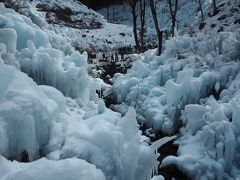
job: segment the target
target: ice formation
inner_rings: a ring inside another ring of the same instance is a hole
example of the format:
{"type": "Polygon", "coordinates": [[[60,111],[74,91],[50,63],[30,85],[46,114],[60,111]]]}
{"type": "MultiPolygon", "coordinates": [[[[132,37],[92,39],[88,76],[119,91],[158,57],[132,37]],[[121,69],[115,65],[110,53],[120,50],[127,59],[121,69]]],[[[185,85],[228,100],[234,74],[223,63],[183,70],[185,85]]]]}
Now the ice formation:
{"type": "MultiPolygon", "coordinates": [[[[22,160],[23,152],[27,152],[30,161],[35,160],[42,156],[46,155],[54,173],[56,167],[63,168],[60,160],[70,158],[68,161],[74,165],[72,170],[68,169],[62,170],[68,172],[75,172],[74,168],[81,165],[80,160],[78,165],[73,162],[78,160],[71,159],[75,157],[86,160],[89,163],[93,164],[104,173],[107,179],[127,179],[140,179],[151,176],[151,172],[154,161],[154,151],[146,144],[142,142],[141,137],[138,133],[136,117],[136,113],[134,109],[130,108],[126,116],[120,119],[120,115],[104,108],[101,102],[97,104],[91,103],[88,105],[88,109],[82,110],[70,99],[66,99],[59,91],[52,87],[46,86],[39,86],[34,82],[25,74],[10,66],[1,64],[0,71],[1,82],[0,91],[0,116],[1,114],[0,123],[1,127],[0,136],[1,145],[0,154],[10,159],[22,160]],[[83,117],[85,113],[89,113],[90,117],[83,121],[83,117]]],[[[37,174],[36,170],[31,169],[23,174],[21,168],[16,170],[16,173],[8,175],[6,172],[7,179],[11,179],[20,174],[19,178],[30,178],[29,174],[37,174]]],[[[47,160],[33,162],[37,169],[45,170],[42,162],[47,160]]],[[[50,171],[42,175],[42,177],[55,177],[50,171]]],[[[82,176],[87,176],[88,172],[82,176]]]]}
{"type": "MultiPolygon", "coordinates": [[[[95,83],[87,74],[87,53],[82,54],[75,52],[70,55],[66,55],[61,51],[53,48],[46,33],[37,26],[31,22],[31,20],[24,16],[15,16],[11,14],[11,10],[6,10],[6,8],[0,16],[1,30],[0,34],[1,38],[1,43],[4,43],[6,47],[6,51],[13,53],[15,53],[16,59],[21,64],[21,70],[34,79],[34,81],[41,85],[50,85],[57,88],[65,95],[74,98],[82,98],[83,101],[88,101],[96,96],[93,88],[96,87],[95,83]]],[[[3,5],[0,6],[3,10],[3,5]]]]}
{"type": "Polygon", "coordinates": [[[104,102],[96,97],[96,89],[100,90],[103,84],[100,80],[96,81],[87,74],[87,54],[73,51],[67,55],[59,49],[52,47],[57,45],[49,41],[48,34],[32,23],[30,19],[11,10],[5,8],[0,3],[0,20],[1,24],[0,33],[0,130],[0,178],[5,180],[20,179],[67,179],[87,179],[110,179],[129,180],[150,178],[153,166],[156,160],[155,151],[144,141],[137,128],[136,113],[132,107],[124,117],[106,108],[104,102]],[[22,163],[10,160],[24,161],[29,163],[22,163]]]}
{"type": "Polygon", "coordinates": [[[239,51],[236,47],[240,45],[239,32],[224,32],[220,33],[214,38],[207,34],[198,34],[193,37],[186,35],[172,38],[166,41],[164,51],[161,56],[155,56],[155,50],[147,51],[126,74],[114,79],[112,90],[119,104],[113,107],[120,111],[126,109],[127,105],[135,104],[138,118],[154,130],[169,134],[175,133],[178,128],[181,127],[178,139],[175,142],[179,144],[178,157],[169,156],[164,159],[162,163],[162,167],[174,164],[191,178],[200,179],[234,179],[239,178],[239,129],[240,125],[239,120],[239,97],[240,77],[239,72],[240,68],[239,63],[239,51]],[[135,66],[141,69],[140,71],[135,66]]]}

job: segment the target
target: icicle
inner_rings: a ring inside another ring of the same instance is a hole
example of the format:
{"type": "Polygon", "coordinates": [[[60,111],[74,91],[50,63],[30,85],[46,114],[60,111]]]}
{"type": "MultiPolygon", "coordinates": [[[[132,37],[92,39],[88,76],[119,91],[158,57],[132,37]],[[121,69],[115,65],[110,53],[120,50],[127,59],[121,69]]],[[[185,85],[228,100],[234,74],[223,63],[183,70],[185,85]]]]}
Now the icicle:
{"type": "Polygon", "coordinates": [[[163,145],[172,140],[176,138],[176,136],[172,136],[168,137],[165,137],[158,140],[153,143],[150,147],[151,148],[154,153],[155,151],[155,162],[152,169],[152,176],[157,175],[158,175],[158,168],[160,163],[157,160],[160,155],[158,152],[158,148],[159,148],[163,145]]]}
{"type": "Polygon", "coordinates": [[[172,140],[176,138],[176,134],[175,136],[165,137],[158,140],[151,144],[153,145],[150,146],[153,151],[157,150],[159,148],[163,145],[172,140]]]}

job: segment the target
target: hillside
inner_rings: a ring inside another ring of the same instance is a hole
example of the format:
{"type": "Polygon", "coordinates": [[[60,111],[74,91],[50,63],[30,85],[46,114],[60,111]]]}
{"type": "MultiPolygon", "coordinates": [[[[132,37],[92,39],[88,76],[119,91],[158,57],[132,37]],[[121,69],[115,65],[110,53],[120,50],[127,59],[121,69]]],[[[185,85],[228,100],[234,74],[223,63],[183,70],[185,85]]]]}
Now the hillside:
{"type": "MultiPolygon", "coordinates": [[[[117,50],[120,48],[125,47],[132,46],[133,42],[132,32],[132,28],[129,26],[117,24],[108,23],[101,15],[95,12],[79,2],[75,0],[65,1],[57,0],[59,1],[47,0],[37,0],[29,1],[31,0],[26,0],[25,3],[18,2],[18,7],[15,8],[21,13],[28,16],[32,19],[33,23],[37,24],[41,29],[49,33],[58,35],[65,38],[72,45],[78,50],[82,52],[86,51],[90,53],[105,52],[117,50]]],[[[52,41],[56,41],[56,38],[52,37],[52,41]]],[[[14,2],[16,0],[10,0],[14,2]]],[[[63,42],[57,42],[61,44],[63,42]]],[[[10,7],[12,6],[10,2],[10,7]]]]}
{"type": "MultiPolygon", "coordinates": [[[[179,1],[179,6],[177,14],[177,27],[180,34],[184,34],[188,31],[190,26],[196,21],[198,12],[198,8],[197,10],[198,5],[196,1],[192,0],[183,0],[179,1]]],[[[129,25],[132,25],[132,17],[131,10],[130,6],[126,3],[125,3],[121,5],[115,5],[115,11],[114,15],[115,19],[113,19],[112,8],[111,6],[110,8],[110,21],[114,21],[118,23],[129,25]]],[[[156,2],[155,0],[157,12],[159,22],[162,29],[167,32],[169,29],[171,25],[171,21],[169,15],[170,12],[169,7],[166,1],[164,0],[157,0],[156,2]]],[[[153,39],[156,38],[156,34],[151,16],[152,16],[150,9],[151,8],[147,8],[146,11],[146,39],[151,39],[149,40],[154,41],[153,39]]],[[[106,18],[107,18],[107,8],[105,8],[98,11],[101,14],[106,18]]],[[[137,23],[140,24],[140,18],[139,11],[140,7],[138,3],[137,8],[137,19],[138,17],[137,23]]]]}

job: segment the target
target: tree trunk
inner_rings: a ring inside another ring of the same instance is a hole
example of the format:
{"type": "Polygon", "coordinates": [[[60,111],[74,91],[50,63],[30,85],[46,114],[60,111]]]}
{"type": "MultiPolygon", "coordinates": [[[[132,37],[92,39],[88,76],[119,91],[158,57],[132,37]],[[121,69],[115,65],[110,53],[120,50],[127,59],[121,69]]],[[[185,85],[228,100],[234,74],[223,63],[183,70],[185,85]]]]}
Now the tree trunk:
{"type": "Polygon", "coordinates": [[[113,17],[112,21],[115,21],[115,5],[113,3],[112,8],[112,13],[113,17]]]}
{"type": "Polygon", "coordinates": [[[176,19],[174,18],[172,18],[172,23],[171,32],[173,38],[175,34],[175,25],[176,19]]]}
{"type": "Polygon", "coordinates": [[[163,31],[160,31],[160,34],[158,36],[158,51],[157,55],[160,56],[162,52],[162,48],[163,36],[163,31]]]}
{"type": "Polygon", "coordinates": [[[213,15],[216,15],[217,13],[217,11],[216,0],[213,0],[213,15]]]}
{"type": "Polygon", "coordinates": [[[109,21],[109,4],[107,2],[107,21],[109,21]]]}
{"type": "Polygon", "coordinates": [[[150,6],[151,11],[154,24],[157,34],[158,40],[158,50],[157,55],[160,56],[162,52],[162,45],[163,37],[162,37],[163,35],[163,31],[161,31],[158,23],[157,15],[155,6],[153,0],[150,0],[148,1],[150,6]]]}
{"type": "Polygon", "coordinates": [[[178,0],[175,0],[175,6],[173,10],[172,5],[172,1],[170,0],[168,0],[169,8],[170,8],[171,22],[172,20],[171,33],[173,37],[174,35],[175,28],[176,22],[176,18],[178,7],[178,0]]]}
{"type": "Polygon", "coordinates": [[[144,40],[145,24],[145,20],[146,4],[146,0],[141,0],[140,3],[140,12],[141,16],[140,21],[141,25],[140,34],[140,47],[141,45],[140,50],[140,52],[143,52],[144,50],[144,45],[145,47],[144,40]]]}
{"type": "Polygon", "coordinates": [[[136,47],[136,50],[139,51],[139,47],[140,47],[137,33],[137,18],[136,11],[136,7],[133,7],[132,10],[133,24],[133,30],[136,47]]]}
{"type": "Polygon", "coordinates": [[[136,10],[136,6],[137,0],[128,0],[128,2],[131,8],[132,12],[133,28],[133,32],[136,46],[136,50],[139,51],[140,46],[138,38],[137,29],[137,19],[136,10]]]}
{"type": "Polygon", "coordinates": [[[199,0],[199,6],[201,14],[201,18],[202,22],[204,21],[204,17],[203,13],[201,0],[199,0]]]}

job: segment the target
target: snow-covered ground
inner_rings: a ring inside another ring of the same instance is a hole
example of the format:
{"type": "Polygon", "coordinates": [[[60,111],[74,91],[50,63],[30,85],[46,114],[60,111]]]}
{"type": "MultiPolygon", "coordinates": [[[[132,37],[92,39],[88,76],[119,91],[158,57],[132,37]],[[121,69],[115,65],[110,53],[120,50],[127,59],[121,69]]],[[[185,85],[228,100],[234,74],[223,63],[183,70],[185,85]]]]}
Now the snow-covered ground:
{"type": "MultiPolygon", "coordinates": [[[[208,1],[205,2],[206,9],[204,12],[204,25],[200,31],[204,33],[210,32],[213,34],[224,31],[233,32],[237,29],[239,29],[240,27],[240,18],[239,13],[240,15],[240,10],[239,1],[237,0],[225,1],[221,0],[223,1],[216,1],[217,3],[218,11],[217,15],[213,16],[211,11],[210,6],[208,1]]],[[[196,26],[196,30],[198,33],[199,29],[199,26],[196,26]]],[[[201,22],[199,21],[196,23],[198,24],[201,22]]]]}
{"type": "MultiPolygon", "coordinates": [[[[188,33],[189,34],[194,34],[200,31],[206,33],[212,32],[214,34],[221,31],[234,31],[235,29],[240,27],[239,6],[239,0],[221,1],[223,0],[217,1],[218,13],[216,16],[212,16],[212,1],[201,0],[203,10],[204,18],[203,27],[199,29],[201,22],[201,15],[199,7],[198,1],[194,0],[182,0],[178,2],[177,20],[176,25],[178,33],[181,35],[188,33]]],[[[120,5],[115,5],[114,10],[114,17],[112,14],[112,6],[109,7],[109,20],[119,23],[128,25],[132,25],[132,18],[131,9],[128,3],[124,3],[120,5]],[[115,19],[111,18],[115,17],[115,19]]],[[[162,30],[169,34],[171,23],[169,6],[166,0],[155,0],[158,18],[159,23],[162,30]]],[[[152,20],[152,15],[149,7],[147,4],[146,13],[146,43],[155,43],[157,38],[156,37],[156,32],[154,28],[154,24],[152,20]]],[[[97,11],[107,19],[107,8],[97,11]]],[[[137,6],[137,23],[140,27],[139,3],[137,6]]]]}
{"type": "Polygon", "coordinates": [[[59,15],[53,13],[49,15],[43,13],[42,17],[43,16],[49,17],[50,24],[46,28],[51,30],[63,37],[68,38],[70,43],[78,50],[92,52],[90,53],[104,52],[116,50],[122,47],[127,47],[132,45],[133,43],[132,29],[131,26],[109,23],[99,14],[88,8],[84,5],[74,0],[68,1],[54,1],[50,0],[46,1],[38,0],[34,3],[32,3],[33,7],[37,7],[36,9],[44,11],[45,10],[38,7],[44,7],[45,4],[52,6],[56,9],[61,10],[66,8],[71,10],[70,17],[68,17],[70,20],[61,16],[64,12],[60,12],[60,19],[63,18],[60,21],[56,20],[59,15]]]}
{"type": "Polygon", "coordinates": [[[63,1],[61,0],[35,0],[31,1],[29,0],[25,0],[24,3],[19,2],[19,6],[21,7],[19,11],[23,14],[31,18],[32,21],[44,31],[48,33],[50,37],[50,41],[55,44],[59,41],[57,47],[54,48],[59,48],[58,46],[66,46],[66,42],[71,45],[81,52],[86,51],[90,53],[105,52],[117,50],[120,48],[125,47],[133,46],[134,40],[132,34],[132,27],[128,25],[124,25],[109,23],[105,20],[103,16],[95,12],[76,0],[63,1]],[[44,22],[45,18],[48,23],[44,22]],[[53,31],[55,35],[51,35],[53,31]],[[57,34],[58,38],[54,38],[57,34]]]}
{"type": "Polygon", "coordinates": [[[106,22],[104,22],[102,27],[99,29],[84,29],[80,30],[75,28],[64,27],[56,25],[52,26],[50,24],[50,29],[55,31],[56,33],[61,35],[62,36],[70,39],[71,44],[73,44],[78,50],[82,51],[84,50],[92,53],[105,52],[117,51],[119,48],[128,47],[133,47],[134,41],[133,42],[132,28],[128,26],[124,25],[114,24],[106,22]]]}
{"type": "MultiPolygon", "coordinates": [[[[197,1],[193,0],[183,0],[179,1],[179,6],[177,14],[177,28],[181,34],[186,33],[189,29],[189,28],[195,20],[196,22],[198,11],[198,6],[197,1]]],[[[166,30],[164,31],[169,31],[171,26],[170,12],[169,7],[166,0],[157,0],[155,1],[157,12],[158,18],[160,25],[161,29],[166,30]]],[[[119,23],[128,25],[132,25],[132,17],[131,10],[130,6],[126,3],[121,4],[123,5],[115,5],[115,17],[114,21],[118,22],[119,23]]],[[[152,20],[152,15],[149,7],[147,4],[146,13],[146,37],[147,41],[145,42],[152,41],[156,41],[156,34],[153,21],[152,20]]],[[[107,8],[105,8],[98,11],[101,14],[106,18],[107,18],[107,8]]],[[[139,10],[140,8],[138,3],[137,10],[137,22],[138,26],[140,23],[140,19],[139,10]]],[[[111,21],[113,17],[112,12],[112,8],[111,6],[109,11],[110,17],[111,21]]]]}

